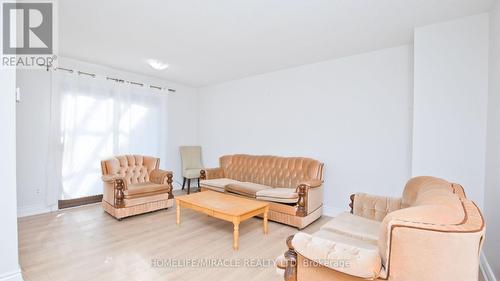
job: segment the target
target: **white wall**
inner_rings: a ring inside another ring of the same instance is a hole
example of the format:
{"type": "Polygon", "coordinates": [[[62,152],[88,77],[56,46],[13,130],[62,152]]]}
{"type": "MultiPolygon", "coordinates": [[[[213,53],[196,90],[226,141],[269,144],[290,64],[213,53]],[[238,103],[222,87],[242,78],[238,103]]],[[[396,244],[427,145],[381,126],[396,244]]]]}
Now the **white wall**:
{"type": "Polygon", "coordinates": [[[16,149],[15,114],[15,84],[16,74],[14,70],[10,70],[0,69],[0,131],[3,135],[0,139],[0,154],[3,158],[0,162],[0,177],[2,181],[2,202],[0,205],[0,221],[2,225],[2,229],[0,232],[0,280],[11,281],[18,280],[22,280],[18,259],[18,247],[16,205],[16,157],[15,153],[16,149]]]}
{"type": "Polygon", "coordinates": [[[21,102],[17,104],[16,118],[17,122],[16,130],[17,136],[17,197],[18,207],[21,213],[26,214],[39,212],[47,210],[46,199],[47,194],[46,183],[46,168],[48,152],[49,138],[50,105],[51,81],[51,73],[43,70],[31,70],[26,69],[17,71],[17,84],[21,91],[21,102]]]}
{"type": "Polygon", "coordinates": [[[487,270],[486,274],[493,274],[500,278],[500,248],[500,206],[499,202],[500,194],[500,98],[500,3],[496,0],[494,8],[490,15],[490,61],[488,119],[487,151],[486,156],[486,186],[485,193],[484,210],[487,226],[487,231],[484,249],[488,262],[491,267],[491,271],[487,270]]]}
{"type": "Polygon", "coordinates": [[[325,163],[325,204],[329,213],[347,209],[350,194],[357,191],[364,191],[377,194],[399,195],[410,174],[411,104],[411,49],[407,45],[256,76],[199,89],[199,143],[203,145],[205,162],[209,166],[218,166],[218,156],[234,153],[267,154],[289,156],[303,156],[315,158],[325,163]]]}
{"type": "Polygon", "coordinates": [[[414,117],[412,175],[433,175],[460,183],[465,187],[468,197],[483,206],[484,186],[486,119],[488,84],[488,13],[423,27],[415,29],[414,52],[414,117]]]}
{"type": "MultiPolygon", "coordinates": [[[[50,211],[50,200],[46,200],[49,189],[46,185],[46,169],[48,150],[50,113],[51,79],[52,72],[40,70],[17,70],[17,84],[21,88],[22,102],[17,105],[17,138],[18,146],[17,155],[18,161],[17,165],[18,173],[18,208],[20,216],[50,211]]],[[[99,74],[103,74],[152,84],[165,86],[176,89],[176,93],[163,92],[169,96],[168,104],[168,128],[164,129],[168,131],[167,151],[168,159],[161,159],[161,166],[165,169],[173,170],[177,185],[181,181],[180,170],[180,158],[178,149],[179,145],[187,145],[196,144],[197,134],[197,119],[196,114],[197,94],[196,89],[154,78],[78,61],[66,58],[61,58],[59,64],[63,67],[99,74]]]]}

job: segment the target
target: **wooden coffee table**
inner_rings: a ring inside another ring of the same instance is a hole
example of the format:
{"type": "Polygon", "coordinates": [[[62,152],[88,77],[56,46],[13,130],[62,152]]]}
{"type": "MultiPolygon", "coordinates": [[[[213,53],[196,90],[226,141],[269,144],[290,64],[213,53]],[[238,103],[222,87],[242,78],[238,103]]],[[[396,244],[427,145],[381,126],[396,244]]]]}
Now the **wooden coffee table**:
{"type": "Polygon", "coordinates": [[[227,221],[232,222],[234,226],[233,237],[233,247],[236,251],[239,246],[238,242],[239,238],[239,224],[243,221],[263,213],[263,228],[264,234],[268,234],[268,219],[269,203],[258,201],[213,191],[203,191],[197,193],[176,197],[177,223],[179,226],[180,220],[181,208],[188,208],[208,215],[220,219],[227,221]]]}

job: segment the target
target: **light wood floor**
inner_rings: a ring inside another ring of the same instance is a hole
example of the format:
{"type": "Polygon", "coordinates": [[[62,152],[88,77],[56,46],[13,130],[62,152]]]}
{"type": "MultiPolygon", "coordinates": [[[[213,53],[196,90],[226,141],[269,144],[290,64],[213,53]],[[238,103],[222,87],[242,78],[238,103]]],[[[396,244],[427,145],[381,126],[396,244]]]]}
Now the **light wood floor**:
{"type": "MultiPolygon", "coordinates": [[[[20,261],[25,281],[94,280],[118,281],[123,280],[215,280],[219,281],[232,280],[283,280],[276,272],[272,262],[267,266],[247,267],[216,267],[210,268],[188,267],[152,267],[153,260],[164,261],[186,261],[196,259],[224,259],[241,262],[250,261],[262,263],[272,261],[286,250],[285,239],[298,229],[272,222],[269,223],[269,234],[265,236],[262,232],[262,220],[255,218],[243,222],[240,226],[240,248],[237,252],[232,249],[232,241],[233,229],[232,224],[189,210],[183,210],[181,227],[175,224],[175,209],[173,208],[129,218],[119,221],[104,213],[99,203],[58,212],[19,219],[20,261]]],[[[324,216],[303,231],[310,233],[317,230],[330,219],[324,216]]]]}
{"type": "MultiPolygon", "coordinates": [[[[187,209],[182,211],[182,222],[180,226],[175,225],[175,208],[132,217],[119,221],[104,213],[99,203],[58,212],[19,219],[20,261],[25,281],[92,280],[233,280],[283,280],[277,275],[272,262],[266,267],[237,267],[192,268],[152,267],[152,260],[166,261],[170,260],[179,261],[197,259],[225,259],[235,262],[270,262],[286,251],[285,238],[299,230],[294,228],[273,222],[269,222],[269,235],[264,235],[262,231],[262,219],[251,218],[240,225],[240,248],[237,252],[232,249],[233,225],[187,209]]],[[[326,216],[307,228],[305,232],[313,232],[330,219],[326,216]]]]}

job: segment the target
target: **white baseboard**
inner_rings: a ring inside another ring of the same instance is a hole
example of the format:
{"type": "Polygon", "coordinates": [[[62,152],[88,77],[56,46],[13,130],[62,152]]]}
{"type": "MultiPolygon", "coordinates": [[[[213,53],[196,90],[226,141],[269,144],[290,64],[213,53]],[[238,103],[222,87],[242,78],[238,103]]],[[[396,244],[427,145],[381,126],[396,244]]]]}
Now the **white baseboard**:
{"type": "Polygon", "coordinates": [[[4,273],[0,273],[0,281],[23,281],[23,278],[20,270],[16,270],[16,271],[4,273]]]}
{"type": "Polygon", "coordinates": [[[337,208],[329,206],[323,205],[323,215],[331,217],[334,217],[341,213],[348,211],[340,208],[337,208]]]}
{"type": "Polygon", "coordinates": [[[485,280],[486,281],[497,281],[497,280],[492,270],[484,253],[484,252],[481,251],[480,260],[480,268],[482,273],[485,280]]]}
{"type": "Polygon", "coordinates": [[[17,216],[19,217],[23,217],[41,214],[52,212],[57,210],[57,207],[53,208],[43,205],[30,205],[26,206],[20,206],[18,207],[17,216]]]}

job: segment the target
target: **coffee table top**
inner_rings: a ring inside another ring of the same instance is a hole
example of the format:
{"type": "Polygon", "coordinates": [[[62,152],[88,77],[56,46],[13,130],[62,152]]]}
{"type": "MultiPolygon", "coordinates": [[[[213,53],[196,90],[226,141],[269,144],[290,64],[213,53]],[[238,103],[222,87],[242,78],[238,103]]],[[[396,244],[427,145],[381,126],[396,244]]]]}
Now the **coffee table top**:
{"type": "Polygon", "coordinates": [[[265,207],[270,203],[249,199],[243,198],[238,196],[226,194],[214,191],[208,191],[204,191],[176,197],[176,200],[186,203],[201,207],[218,212],[233,216],[240,216],[265,207]]]}

